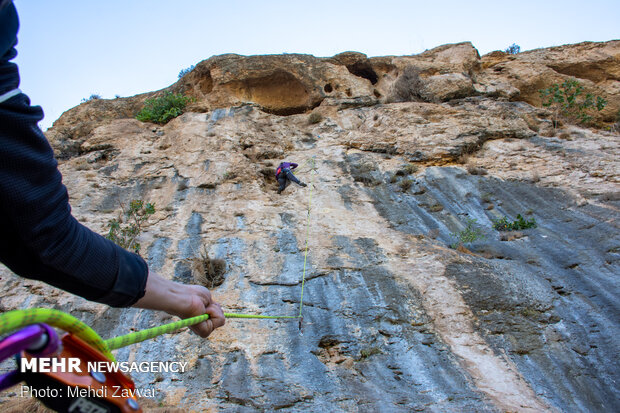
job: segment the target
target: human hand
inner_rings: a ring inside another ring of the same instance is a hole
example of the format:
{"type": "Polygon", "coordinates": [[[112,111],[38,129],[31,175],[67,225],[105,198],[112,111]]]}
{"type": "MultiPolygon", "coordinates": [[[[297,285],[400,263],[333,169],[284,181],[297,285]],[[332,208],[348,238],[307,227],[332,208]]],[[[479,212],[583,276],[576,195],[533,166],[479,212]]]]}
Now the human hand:
{"type": "Polygon", "coordinates": [[[209,314],[209,318],[203,322],[194,325],[189,327],[192,331],[201,337],[206,338],[217,328],[225,325],[225,318],[221,307],[217,302],[213,301],[209,290],[203,286],[178,284],[184,287],[188,291],[184,294],[187,300],[182,304],[186,304],[180,311],[174,314],[183,319],[205,314],[209,314]]]}
{"type": "Polygon", "coordinates": [[[217,328],[225,325],[225,317],[219,304],[212,299],[210,291],[203,286],[182,284],[168,280],[154,272],[149,272],[145,294],[133,307],[164,311],[184,319],[209,313],[209,319],[189,328],[201,337],[206,338],[217,328]]]}

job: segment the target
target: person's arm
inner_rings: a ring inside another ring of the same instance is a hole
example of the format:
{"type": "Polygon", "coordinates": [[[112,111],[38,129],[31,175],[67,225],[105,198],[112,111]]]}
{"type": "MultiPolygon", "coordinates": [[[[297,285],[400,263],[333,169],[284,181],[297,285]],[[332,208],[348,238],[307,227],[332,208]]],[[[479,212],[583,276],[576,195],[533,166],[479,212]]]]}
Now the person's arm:
{"type": "Polygon", "coordinates": [[[148,267],[142,258],[123,249],[80,224],[72,215],[67,192],[51,148],[36,123],[43,117],[40,107],[30,106],[28,98],[21,93],[0,104],[0,212],[3,218],[0,260],[18,275],[40,280],[91,300],[118,307],[130,306],[143,296],[148,267]]]}
{"type": "Polygon", "coordinates": [[[203,322],[190,327],[195,333],[204,338],[210,335],[213,330],[225,324],[225,318],[220,305],[213,300],[210,292],[207,288],[196,285],[189,285],[177,283],[164,278],[158,274],[153,272],[149,272],[146,287],[146,293],[133,307],[155,310],[160,310],[179,317],[183,319],[208,313],[210,318],[203,322]]]}
{"type": "Polygon", "coordinates": [[[298,166],[298,164],[296,163],[290,163],[290,168],[291,170],[297,168],[298,166]]]}
{"type": "Polygon", "coordinates": [[[223,314],[218,304],[212,301],[209,291],[203,287],[178,284],[152,273],[149,277],[147,263],[139,256],[129,252],[82,225],[72,216],[66,188],[63,184],[52,149],[37,124],[44,117],[40,106],[31,106],[28,97],[19,91],[19,76],[17,66],[9,61],[17,55],[14,48],[18,26],[16,10],[11,3],[2,2],[9,5],[0,9],[0,214],[3,218],[0,234],[0,261],[18,275],[42,281],[90,300],[118,307],[135,306],[165,311],[183,318],[209,313],[212,319],[193,328],[197,334],[206,337],[216,328],[224,324],[223,314]]]}
{"type": "Polygon", "coordinates": [[[3,219],[0,235],[0,260],[18,275],[43,281],[93,301],[120,307],[133,305],[143,295],[147,276],[147,266],[142,258],[123,249],[80,224],[71,214],[67,191],[63,184],[52,149],[37,124],[44,117],[40,106],[31,106],[28,97],[19,91],[19,75],[17,67],[11,60],[17,55],[15,49],[18,20],[14,5],[10,3],[0,11],[0,54],[0,213],[3,219]]]}

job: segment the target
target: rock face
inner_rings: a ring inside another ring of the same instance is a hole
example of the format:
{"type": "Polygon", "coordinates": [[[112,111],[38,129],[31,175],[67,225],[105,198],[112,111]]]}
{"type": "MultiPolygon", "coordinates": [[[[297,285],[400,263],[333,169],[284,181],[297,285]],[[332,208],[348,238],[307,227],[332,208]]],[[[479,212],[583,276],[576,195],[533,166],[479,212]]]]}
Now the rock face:
{"type": "MultiPolygon", "coordinates": [[[[203,252],[226,261],[225,282],[212,293],[228,312],[295,316],[300,308],[301,278],[306,263],[301,333],[296,320],[230,320],[207,341],[183,332],[118,350],[118,360],[189,362],[190,372],[166,375],[134,374],[138,387],[156,389],[158,402],[183,409],[233,411],[619,411],[620,257],[619,213],[620,135],[568,125],[552,136],[548,110],[534,106],[538,89],[575,75],[618,111],[618,40],[601,44],[588,43],[509,55],[497,51],[481,58],[470,43],[443,46],[416,56],[369,58],[353,51],[322,59],[304,55],[264,56],[219,56],[204,61],[169,89],[196,97],[189,111],[164,126],[142,123],[129,117],[151,93],[125,99],[88,102],[64,114],[47,134],[57,151],[76,217],[102,234],[122,203],[135,198],[156,203],[157,210],[141,237],[142,252],[152,269],[181,282],[195,282],[191,261],[203,252]],[[292,185],[278,196],[273,172],[279,161],[299,162],[298,177],[309,185],[306,189],[292,185]],[[493,230],[493,220],[519,215],[537,221],[538,227],[507,233],[493,230]],[[468,219],[485,235],[454,250],[449,246],[463,240],[468,219]],[[311,109],[320,121],[309,123],[311,109]]],[[[110,309],[2,271],[3,310],[36,306],[60,308],[84,320],[105,338],[169,322],[173,318],[135,309],[110,309]]]]}
{"type": "Polygon", "coordinates": [[[48,134],[62,157],[82,153],[80,146],[97,126],[114,120],[133,116],[141,109],[144,100],[168,91],[182,93],[195,99],[189,110],[196,112],[204,112],[251,103],[259,106],[263,111],[280,115],[300,114],[319,106],[355,107],[403,101],[441,102],[468,97],[481,96],[526,102],[538,106],[542,105],[538,90],[575,78],[585,87],[585,92],[606,98],[608,105],[602,112],[594,114],[596,120],[609,123],[617,122],[620,108],[620,40],[603,43],[584,43],[530,51],[512,55],[497,51],[481,57],[470,42],[441,46],[414,56],[368,58],[363,53],[345,52],[328,59],[296,54],[257,56],[222,55],[213,57],[197,64],[193,70],[167,89],[127,98],[88,101],[62,115],[48,134]]]}

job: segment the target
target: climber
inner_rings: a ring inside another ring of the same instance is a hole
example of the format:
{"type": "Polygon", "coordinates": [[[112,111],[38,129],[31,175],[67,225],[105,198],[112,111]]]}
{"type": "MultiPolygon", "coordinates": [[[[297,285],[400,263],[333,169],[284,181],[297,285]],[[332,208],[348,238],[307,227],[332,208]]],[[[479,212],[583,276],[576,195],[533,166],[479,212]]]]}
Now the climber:
{"type": "Polygon", "coordinates": [[[278,182],[279,186],[277,193],[279,194],[289,185],[291,181],[303,187],[308,186],[304,183],[299,181],[295,176],[291,170],[298,167],[298,163],[281,162],[276,171],[276,178],[278,182]]]}
{"type": "Polygon", "coordinates": [[[151,271],[143,258],[122,248],[79,223],[71,213],[67,189],[63,183],[52,148],[37,123],[44,117],[40,106],[31,106],[29,98],[18,89],[20,79],[17,65],[11,61],[16,55],[17,32],[19,24],[17,12],[12,0],[0,0],[0,209],[3,219],[0,234],[0,262],[22,277],[39,280],[89,300],[115,307],[133,307],[163,311],[181,318],[188,318],[208,313],[209,319],[190,328],[199,336],[206,337],[225,323],[225,317],[219,304],[213,299],[209,290],[203,286],[178,283],[151,271]]]}

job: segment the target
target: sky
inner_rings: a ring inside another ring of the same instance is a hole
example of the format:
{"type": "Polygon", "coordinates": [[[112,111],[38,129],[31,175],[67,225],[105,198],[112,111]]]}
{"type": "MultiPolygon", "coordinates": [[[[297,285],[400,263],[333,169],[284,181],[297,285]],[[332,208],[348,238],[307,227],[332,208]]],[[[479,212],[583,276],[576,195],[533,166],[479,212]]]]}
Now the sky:
{"type": "Polygon", "coordinates": [[[30,97],[33,105],[41,105],[46,115],[40,125],[44,131],[64,112],[94,94],[110,99],[118,95],[123,97],[161,89],[177,81],[179,71],[214,55],[233,53],[244,55],[294,53],[330,56],[346,51],[356,51],[375,56],[416,54],[443,44],[470,41],[481,55],[497,50],[504,50],[515,42],[523,51],[585,41],[604,41],[620,39],[620,0],[561,1],[551,0],[524,1],[382,0],[332,1],[262,0],[14,0],[20,19],[16,62],[20,67],[21,90],[30,97]]]}

